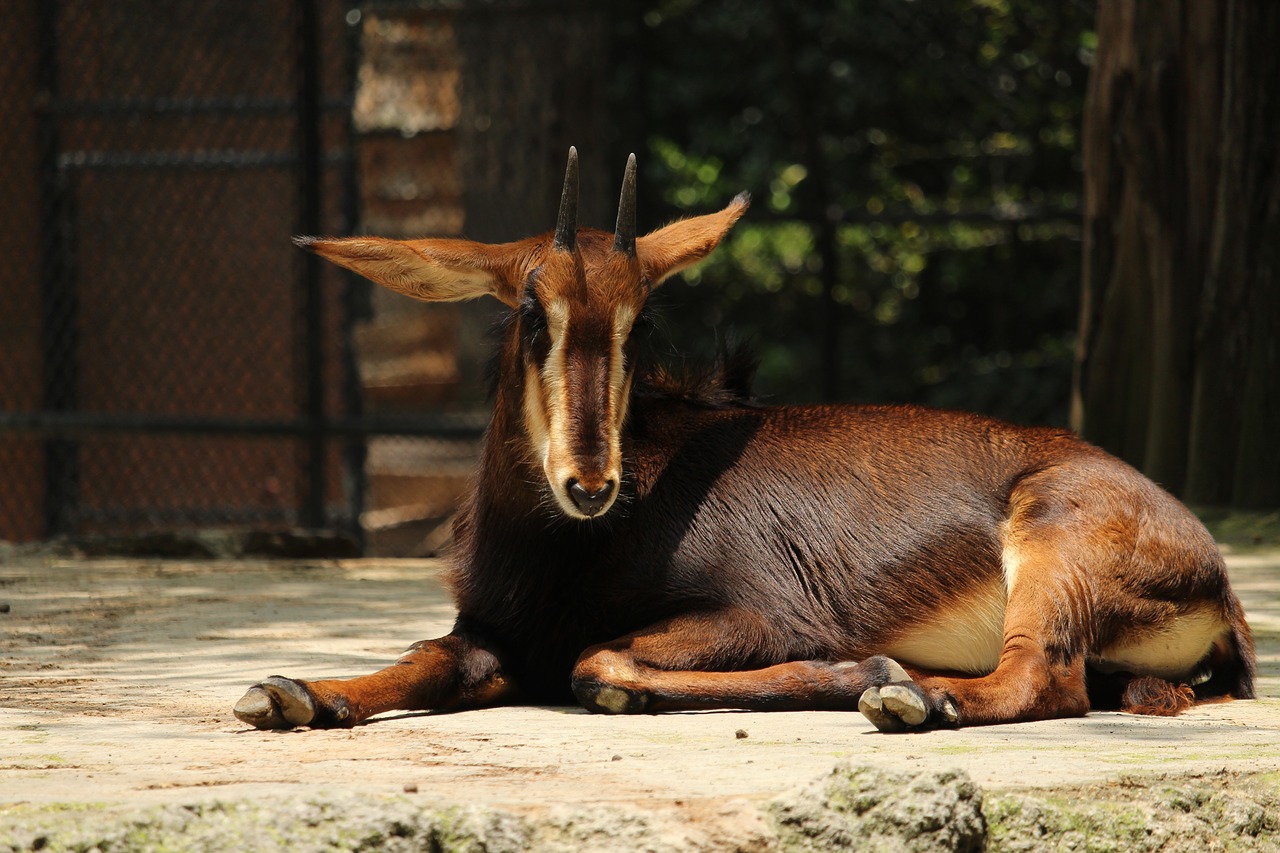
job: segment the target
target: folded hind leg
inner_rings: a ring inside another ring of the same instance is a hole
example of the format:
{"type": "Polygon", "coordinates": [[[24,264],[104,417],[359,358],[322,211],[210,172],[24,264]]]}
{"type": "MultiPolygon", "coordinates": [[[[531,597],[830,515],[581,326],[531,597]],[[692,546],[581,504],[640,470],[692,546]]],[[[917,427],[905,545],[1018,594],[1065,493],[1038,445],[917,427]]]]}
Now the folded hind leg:
{"type": "Polygon", "coordinates": [[[616,714],[737,708],[752,710],[854,710],[863,691],[870,685],[908,680],[908,673],[886,657],[877,656],[858,661],[838,662],[792,658],[798,653],[778,642],[771,626],[755,613],[726,610],[676,616],[615,640],[585,649],[573,669],[572,688],[581,705],[594,712],[616,714]]]}
{"type": "Polygon", "coordinates": [[[1205,528],[1173,498],[1129,468],[1104,456],[1079,456],[1069,464],[1048,467],[1021,480],[1009,498],[1009,514],[1001,526],[1002,558],[1007,594],[1002,651],[993,673],[975,678],[921,677],[903,684],[866,691],[859,706],[882,729],[902,728],[921,718],[923,726],[949,723],[969,725],[1035,720],[1084,714],[1091,707],[1085,679],[1085,655],[1093,668],[1118,675],[1107,704],[1138,713],[1176,713],[1198,696],[1252,696],[1253,654],[1248,629],[1226,579],[1220,554],[1205,528]],[[1193,691],[1184,685],[1208,679],[1193,691]]]}
{"type": "Polygon", "coordinates": [[[870,688],[862,695],[858,708],[883,732],[943,725],[980,725],[1049,719],[1082,715],[1090,709],[1085,679],[1085,651],[1094,614],[1093,591],[1082,568],[1098,551],[1059,524],[1033,524],[1019,529],[1017,513],[1007,522],[1003,557],[1008,598],[1006,604],[1002,646],[997,665],[990,674],[971,678],[924,674],[910,681],[870,688]]]}
{"type": "Polygon", "coordinates": [[[910,728],[928,728],[946,725],[972,726],[1081,716],[1090,709],[1085,684],[1083,655],[1056,661],[1042,644],[1023,635],[1007,639],[998,668],[987,676],[968,678],[941,676],[924,676],[909,681],[868,688],[860,698],[859,709],[881,731],[900,731],[910,728]]]}

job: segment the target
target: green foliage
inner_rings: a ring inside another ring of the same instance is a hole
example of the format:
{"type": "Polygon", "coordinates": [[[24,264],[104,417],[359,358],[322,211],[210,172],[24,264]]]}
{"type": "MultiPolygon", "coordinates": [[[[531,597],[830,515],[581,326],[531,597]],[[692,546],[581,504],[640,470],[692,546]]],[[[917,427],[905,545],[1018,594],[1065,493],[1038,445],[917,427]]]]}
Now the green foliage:
{"type": "Polygon", "coordinates": [[[641,162],[649,224],[717,207],[745,187],[753,193],[753,209],[722,251],[662,293],[676,350],[709,349],[730,332],[755,340],[763,356],[759,389],[776,400],[812,400],[824,395],[870,401],[910,401],[977,409],[1032,423],[1066,421],[1079,277],[1079,134],[1086,72],[1094,42],[1088,4],[1025,0],[827,0],[819,2],[724,0],[651,0],[640,4],[641,25],[622,39],[639,70],[619,76],[641,97],[650,153],[641,162]]]}

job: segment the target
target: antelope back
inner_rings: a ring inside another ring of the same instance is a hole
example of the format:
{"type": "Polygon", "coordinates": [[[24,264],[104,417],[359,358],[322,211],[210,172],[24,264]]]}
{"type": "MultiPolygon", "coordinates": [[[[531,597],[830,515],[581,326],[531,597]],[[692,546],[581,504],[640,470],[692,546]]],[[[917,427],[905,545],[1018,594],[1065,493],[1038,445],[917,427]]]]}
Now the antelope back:
{"type": "Polygon", "coordinates": [[[652,290],[670,276],[709,255],[749,205],[745,193],[717,213],[681,220],[643,236],[636,236],[636,166],[634,154],[627,162],[614,233],[577,227],[578,173],[576,149],[571,148],[554,232],[512,243],[491,245],[456,239],[393,240],[375,237],[335,239],[297,238],[297,244],[397,292],[425,301],[453,301],[492,295],[513,310],[504,347],[514,352],[500,362],[498,398],[521,400],[522,442],[529,461],[541,469],[554,504],[568,517],[584,520],[604,515],[615,503],[622,478],[621,434],[627,415],[635,368],[635,325],[652,290]]]}

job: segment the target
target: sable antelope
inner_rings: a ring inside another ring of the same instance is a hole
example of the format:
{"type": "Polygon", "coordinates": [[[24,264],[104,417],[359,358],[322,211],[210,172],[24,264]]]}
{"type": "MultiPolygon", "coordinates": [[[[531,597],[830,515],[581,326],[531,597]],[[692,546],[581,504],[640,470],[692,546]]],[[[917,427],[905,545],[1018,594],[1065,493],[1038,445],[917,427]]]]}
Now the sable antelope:
{"type": "Polygon", "coordinates": [[[1063,430],[1017,427],[981,416],[909,406],[761,406],[745,397],[744,365],[731,359],[704,376],[678,378],[643,361],[648,296],[673,274],[709,255],[749,205],[743,194],[722,210],[635,236],[635,156],[628,160],[614,234],[576,226],[577,153],[571,148],[555,232],[517,242],[491,246],[457,239],[299,238],[298,244],[405,295],[432,302],[494,296],[510,309],[498,352],[494,414],[486,435],[476,489],[456,520],[452,580],[459,615],[450,635],[416,643],[385,670],[348,680],[301,681],[274,676],[251,688],[234,708],[238,718],[259,728],[351,726],[390,710],[457,710],[517,702],[563,703],[574,698],[592,712],[627,713],[719,708],[860,710],[882,731],[1081,716],[1092,707],[1171,715],[1206,697],[1251,697],[1255,664],[1251,636],[1212,537],[1180,503],[1127,465],[1063,430]]]}

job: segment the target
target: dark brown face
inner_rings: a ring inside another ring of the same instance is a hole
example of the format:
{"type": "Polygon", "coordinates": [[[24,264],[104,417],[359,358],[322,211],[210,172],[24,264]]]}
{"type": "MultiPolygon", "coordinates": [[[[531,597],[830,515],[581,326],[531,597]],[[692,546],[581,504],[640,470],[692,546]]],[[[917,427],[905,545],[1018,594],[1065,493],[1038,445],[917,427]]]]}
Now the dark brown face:
{"type": "Polygon", "coordinates": [[[583,231],[573,251],[553,251],[529,279],[517,319],[524,358],[524,418],[531,458],[541,465],[558,507],[571,518],[586,519],[606,513],[617,498],[622,475],[621,438],[634,372],[633,329],[649,292],[635,257],[613,251],[608,242],[613,235],[583,231]]]}
{"type": "Polygon", "coordinates": [[[650,292],[671,275],[708,256],[747,208],[749,199],[742,194],[721,211],[676,222],[641,237],[635,235],[635,158],[628,160],[615,233],[576,228],[577,154],[571,149],[555,234],[495,246],[456,239],[391,240],[372,236],[337,239],[298,238],[298,244],[397,292],[425,301],[451,301],[491,295],[514,310],[520,356],[515,367],[507,364],[498,379],[501,391],[522,391],[524,431],[529,458],[542,469],[556,504],[567,517],[584,520],[601,516],[615,504],[622,479],[621,439],[635,368],[635,326],[650,292]]]}

